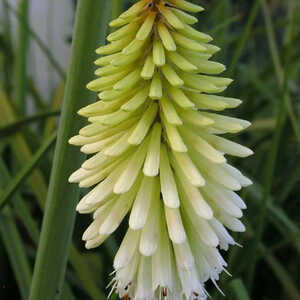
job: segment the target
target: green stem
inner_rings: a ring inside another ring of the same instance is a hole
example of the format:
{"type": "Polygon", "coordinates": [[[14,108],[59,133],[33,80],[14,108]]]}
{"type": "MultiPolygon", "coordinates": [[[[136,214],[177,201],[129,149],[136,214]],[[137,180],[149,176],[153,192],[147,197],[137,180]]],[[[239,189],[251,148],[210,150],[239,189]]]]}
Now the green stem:
{"type": "Polygon", "coordinates": [[[70,64],[68,74],[57,143],[50,182],[47,205],[43,222],[41,235],[34,272],[29,300],[52,300],[59,299],[61,294],[62,286],[64,280],[69,248],[75,220],[75,208],[79,195],[79,191],[77,187],[68,183],[67,179],[76,166],[80,165],[83,157],[78,150],[68,145],[68,139],[73,135],[75,135],[83,124],[83,120],[76,116],[76,111],[86,104],[91,95],[86,89],[85,85],[93,76],[93,71],[92,62],[95,60],[94,51],[99,41],[99,27],[103,18],[104,11],[103,6],[106,1],[80,0],[78,3],[71,56],[70,64]]]}
{"type": "Polygon", "coordinates": [[[111,19],[115,19],[120,15],[123,10],[123,1],[117,0],[111,0],[111,19]]]}
{"type": "Polygon", "coordinates": [[[24,28],[27,26],[28,28],[28,12],[29,0],[20,0],[18,10],[19,10],[18,29],[18,47],[16,55],[15,79],[16,81],[16,102],[20,112],[25,113],[26,107],[26,84],[27,76],[26,72],[27,66],[27,52],[29,48],[28,45],[28,31],[24,28]]]}

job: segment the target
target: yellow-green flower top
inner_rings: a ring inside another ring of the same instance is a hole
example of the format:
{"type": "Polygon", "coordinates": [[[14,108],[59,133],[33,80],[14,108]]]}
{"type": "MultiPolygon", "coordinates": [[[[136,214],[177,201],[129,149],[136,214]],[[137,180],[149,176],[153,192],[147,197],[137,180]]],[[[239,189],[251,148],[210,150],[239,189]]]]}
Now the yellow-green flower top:
{"type": "Polygon", "coordinates": [[[97,247],[119,226],[125,216],[129,213],[129,228],[114,261],[115,275],[113,286],[120,296],[138,300],[147,299],[206,299],[207,294],[202,284],[210,278],[215,283],[226,265],[217,248],[228,250],[228,245],[236,243],[225,228],[235,231],[244,231],[244,226],[239,220],[246,205],[235,192],[252,182],[227,162],[225,155],[244,157],[253,154],[250,149],[224,138],[222,134],[238,132],[250,126],[250,122],[216,113],[227,108],[236,108],[241,100],[214,95],[224,91],[233,80],[216,76],[225,70],[225,66],[209,59],[220,49],[209,43],[213,40],[209,35],[195,30],[192,26],[198,19],[189,14],[203,11],[202,7],[183,0],[141,0],[110,23],[111,27],[120,27],[106,38],[109,43],[95,50],[101,57],[94,62],[99,67],[95,73],[99,78],[89,83],[87,87],[98,94],[100,100],[79,110],[79,114],[88,118],[90,124],[80,130],[79,134],[69,140],[71,144],[82,146],[80,151],[91,155],[70,178],[70,182],[78,182],[80,187],[96,186],[81,199],[76,209],[82,213],[93,213],[93,221],[83,236],[87,248],[97,247]]]}

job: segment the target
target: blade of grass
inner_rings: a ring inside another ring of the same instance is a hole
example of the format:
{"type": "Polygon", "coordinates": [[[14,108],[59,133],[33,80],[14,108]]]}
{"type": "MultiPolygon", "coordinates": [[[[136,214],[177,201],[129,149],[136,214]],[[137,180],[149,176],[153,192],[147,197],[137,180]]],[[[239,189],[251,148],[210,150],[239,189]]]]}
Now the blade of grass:
{"type": "Polygon", "coordinates": [[[224,29],[234,23],[238,21],[241,17],[240,15],[236,15],[228,19],[220,24],[215,26],[212,30],[213,31],[211,31],[213,35],[217,34],[220,31],[224,29]]]}
{"type": "MultiPolygon", "coordinates": [[[[20,291],[24,300],[28,299],[29,292],[31,281],[32,272],[27,261],[26,252],[21,240],[20,235],[14,222],[13,221],[13,215],[10,207],[6,207],[3,214],[0,217],[0,232],[3,236],[3,240],[8,239],[4,242],[7,248],[7,252],[10,258],[11,264],[13,268],[20,291]],[[29,279],[28,273],[30,273],[30,277],[29,279]],[[5,217],[3,220],[2,216],[5,217]],[[16,256],[20,255],[20,257],[16,256]]],[[[37,245],[39,238],[39,228],[37,222],[32,217],[26,204],[19,194],[16,194],[12,203],[16,215],[18,216],[25,227],[32,241],[37,245]]],[[[0,181],[4,187],[10,180],[10,175],[2,159],[0,159],[0,181]]],[[[65,283],[63,290],[62,300],[75,300],[75,298],[70,287],[65,283]]],[[[0,192],[2,192],[1,187],[0,192]]]]}
{"type": "MultiPolygon", "coordinates": [[[[21,166],[25,163],[29,163],[32,159],[32,152],[22,134],[18,133],[10,136],[8,140],[13,152],[15,158],[21,166]]],[[[36,198],[40,207],[43,208],[47,195],[47,186],[43,174],[39,170],[35,170],[28,179],[28,184],[36,198]]],[[[0,118],[0,126],[4,126],[10,122],[15,122],[17,119],[10,100],[7,97],[5,93],[0,90],[0,108],[2,113],[5,118],[0,118]]]]}
{"type": "Polygon", "coordinates": [[[29,27],[27,23],[22,22],[22,19],[19,13],[13,6],[9,4],[7,0],[4,0],[4,2],[11,12],[19,19],[22,24],[24,28],[35,41],[43,53],[45,54],[49,61],[62,79],[66,78],[65,77],[65,73],[63,69],[55,58],[54,56],[45,44],[37,34],[29,27]]]}
{"type": "Polygon", "coordinates": [[[300,164],[298,161],[298,163],[289,175],[289,179],[284,186],[283,186],[281,191],[277,197],[277,203],[279,204],[283,204],[288,197],[291,192],[296,185],[300,180],[300,175],[299,177],[300,171],[300,164]]]}
{"type": "Polygon", "coordinates": [[[20,0],[18,6],[18,43],[16,56],[15,69],[15,80],[16,86],[15,84],[16,94],[16,103],[19,110],[22,114],[25,114],[26,106],[27,82],[26,84],[27,76],[27,54],[29,47],[28,31],[24,28],[28,27],[28,14],[29,0],[20,0]]]}
{"type": "Polygon", "coordinates": [[[228,71],[229,77],[233,77],[236,67],[237,64],[241,56],[247,41],[251,32],[252,27],[255,21],[259,11],[260,3],[261,5],[261,0],[256,0],[252,7],[248,20],[243,32],[242,33],[237,46],[233,55],[232,61],[228,71]]]}
{"type": "Polygon", "coordinates": [[[32,98],[34,105],[34,107],[38,110],[45,110],[49,107],[48,106],[35,85],[34,81],[30,78],[28,78],[28,92],[32,98]]]}
{"type": "Polygon", "coordinates": [[[235,295],[235,299],[240,300],[250,300],[250,298],[248,294],[247,290],[243,281],[242,280],[242,279],[237,278],[239,279],[232,280],[229,285],[230,286],[232,290],[235,295]]]}
{"type": "MultiPolygon", "coordinates": [[[[284,236],[288,236],[290,237],[295,248],[300,254],[300,230],[298,226],[289,218],[282,208],[272,203],[274,201],[272,200],[267,206],[268,212],[266,216],[278,231],[281,232],[284,236]]],[[[248,191],[251,196],[251,200],[253,199],[255,204],[259,205],[263,200],[263,188],[258,185],[259,184],[255,184],[248,188],[248,191]]]]}
{"type": "MultiPolygon", "coordinates": [[[[279,56],[279,52],[276,45],[272,22],[268,6],[264,0],[262,0],[262,4],[267,30],[267,34],[270,50],[272,54],[273,63],[282,92],[282,100],[278,103],[277,116],[275,131],[272,141],[270,152],[268,156],[264,173],[265,175],[265,181],[264,186],[263,199],[260,210],[257,228],[257,232],[252,245],[252,254],[250,258],[248,277],[247,281],[249,290],[251,290],[255,272],[257,260],[257,250],[263,235],[266,220],[267,208],[271,200],[271,194],[276,164],[283,128],[285,124],[287,116],[286,104],[286,98],[289,97],[289,93],[287,83],[287,69],[282,70],[279,56]]],[[[291,48],[291,43],[293,35],[289,34],[289,45],[291,48]]],[[[292,22],[289,27],[293,27],[292,22]]],[[[294,18],[290,19],[293,23],[294,18]]],[[[287,31],[290,32],[288,27],[287,31]]]]}
{"type": "MultiPolygon", "coordinates": [[[[38,226],[36,222],[31,216],[31,215],[27,206],[24,202],[24,199],[19,195],[21,194],[17,193],[13,196],[12,205],[13,207],[15,212],[22,222],[30,236],[33,241],[37,244],[39,239],[39,230],[38,226]]],[[[3,186],[8,185],[11,180],[11,178],[6,166],[3,160],[1,158],[0,161],[0,180],[3,186]]]]}
{"type": "Polygon", "coordinates": [[[68,139],[77,132],[84,122],[76,115],[76,111],[90,99],[91,94],[86,90],[85,86],[92,77],[92,63],[95,58],[94,53],[99,37],[99,33],[98,29],[105,16],[106,11],[103,6],[109,2],[107,1],[80,0],[77,5],[76,19],[72,49],[61,119],[58,133],[58,137],[50,183],[46,209],[43,222],[42,230],[34,272],[29,300],[52,300],[59,299],[61,293],[61,289],[65,274],[67,260],[75,218],[75,208],[79,194],[78,188],[69,184],[67,180],[72,171],[74,171],[74,165],[79,165],[83,157],[78,150],[68,145],[68,139]],[[85,57],[84,61],[81,57],[85,57]]]}
{"type": "MultiPolygon", "coordinates": [[[[65,84],[63,80],[59,85],[56,90],[55,95],[52,101],[51,106],[51,110],[58,110],[60,109],[62,104],[65,87],[65,84]]],[[[54,119],[48,119],[46,122],[44,129],[43,138],[45,138],[55,129],[56,125],[56,120],[54,119]]]]}
{"type": "MultiPolygon", "coordinates": [[[[283,69],[278,48],[276,42],[274,27],[268,6],[265,0],[262,0],[263,13],[266,25],[268,38],[269,42],[269,46],[275,71],[278,83],[283,89],[287,82],[287,78],[285,78],[287,71],[283,69]]],[[[300,132],[299,123],[295,115],[290,96],[288,90],[284,97],[284,101],[297,141],[300,146],[300,132]]],[[[294,25],[295,15],[293,9],[291,12],[289,25],[287,28],[287,47],[289,48],[292,46],[293,40],[294,25]]],[[[288,48],[288,54],[289,56],[291,51],[288,48]]],[[[295,3],[292,0],[291,3],[295,3]]],[[[288,65],[285,67],[288,68],[288,65]]]]}
{"type": "Polygon", "coordinates": [[[3,12],[4,20],[3,31],[5,38],[6,51],[6,55],[7,59],[4,60],[4,67],[3,65],[4,73],[4,86],[6,91],[8,95],[11,95],[12,89],[12,76],[11,76],[13,65],[12,41],[11,40],[12,36],[10,15],[9,13],[9,9],[6,3],[4,1],[3,5],[3,9],[4,13],[3,12]]]}
{"type": "Polygon", "coordinates": [[[267,252],[265,247],[262,244],[258,247],[264,256],[264,258],[277,277],[289,297],[290,300],[299,300],[300,298],[300,294],[296,286],[297,286],[293,279],[289,274],[289,273],[283,266],[275,257],[275,256],[267,252]]]}
{"type": "MultiPolygon", "coordinates": [[[[288,299],[292,300],[296,300],[300,299],[300,293],[294,280],[289,274],[289,273],[286,268],[282,265],[276,257],[269,252],[266,246],[262,243],[260,243],[257,249],[259,253],[263,258],[269,266],[281,284],[288,296],[288,299]]],[[[253,237],[256,234],[252,226],[247,222],[246,226],[247,226],[248,229],[247,234],[253,237]]],[[[247,269],[248,269],[249,264],[246,265],[247,269]]]]}
{"type": "Polygon", "coordinates": [[[0,197],[0,210],[4,207],[11,198],[12,196],[23,182],[24,182],[34,169],[41,159],[47,152],[54,143],[56,139],[56,133],[55,131],[39,149],[33,157],[31,161],[25,165],[22,169],[17,175],[4,190],[0,197]]]}
{"type": "MultiPolygon", "coordinates": [[[[13,220],[13,216],[9,207],[7,207],[0,215],[0,230],[2,241],[5,246],[8,257],[11,265],[23,300],[25,300],[28,298],[31,279],[32,274],[31,269],[21,237],[15,224],[13,220]]],[[[0,188],[0,193],[2,192],[0,188]]]]}
{"type": "MultiPolygon", "coordinates": [[[[77,275],[81,281],[86,291],[90,296],[93,300],[105,299],[106,298],[104,294],[103,293],[99,291],[99,289],[95,283],[95,279],[89,267],[90,265],[88,260],[84,259],[79,259],[81,258],[81,254],[77,251],[73,244],[70,248],[70,253],[69,255],[72,262],[72,267],[77,271],[77,275]]],[[[95,276],[97,276],[96,273],[95,276]]]]}
{"type": "Polygon", "coordinates": [[[14,133],[18,130],[24,125],[29,125],[30,123],[38,121],[43,120],[50,117],[59,116],[60,112],[59,110],[54,110],[56,111],[48,111],[40,112],[32,116],[30,116],[18,119],[18,121],[11,123],[8,124],[0,127],[0,138],[14,133]]]}
{"type": "MultiPolygon", "coordinates": [[[[102,295],[100,291],[97,287],[97,278],[94,274],[89,268],[88,264],[84,264],[86,258],[80,255],[77,249],[74,246],[72,251],[79,255],[77,255],[70,258],[70,261],[87,292],[92,299],[102,299],[102,295]],[[90,292],[89,288],[92,284],[93,286],[90,292]],[[75,259],[79,260],[81,261],[76,261],[75,259]]],[[[32,155],[31,151],[24,138],[22,134],[17,133],[9,137],[9,143],[11,146],[14,155],[20,164],[21,165],[27,162],[28,164],[32,159],[32,155]]],[[[44,179],[43,175],[39,169],[34,170],[28,180],[29,187],[36,197],[38,204],[41,209],[44,209],[47,193],[47,186],[44,179]]],[[[13,109],[10,102],[4,93],[0,91],[0,107],[4,114],[6,119],[0,117],[0,125],[4,125],[8,122],[14,122],[16,119],[13,109]]]]}
{"type": "Polygon", "coordinates": [[[33,122],[39,121],[54,116],[59,116],[60,112],[61,111],[57,110],[55,111],[48,111],[40,112],[34,115],[21,118],[14,122],[0,127],[0,138],[14,133],[19,130],[22,126],[27,125],[28,125],[33,122]]]}
{"type": "MultiPolygon", "coordinates": [[[[70,258],[71,264],[76,272],[80,282],[87,292],[92,299],[96,300],[105,298],[105,296],[101,294],[95,283],[95,277],[89,268],[89,257],[82,259],[81,255],[77,250],[73,244],[70,250],[70,258]]],[[[28,207],[20,195],[16,193],[12,202],[13,207],[16,214],[20,219],[27,231],[27,232],[35,245],[38,245],[40,234],[39,226],[36,220],[32,217],[28,207]]],[[[10,175],[5,165],[1,159],[0,161],[0,177],[2,184],[8,184],[10,180],[10,175]]],[[[66,286],[63,293],[62,298],[66,300],[75,299],[73,295],[71,299],[72,292],[70,287],[66,286]]]]}

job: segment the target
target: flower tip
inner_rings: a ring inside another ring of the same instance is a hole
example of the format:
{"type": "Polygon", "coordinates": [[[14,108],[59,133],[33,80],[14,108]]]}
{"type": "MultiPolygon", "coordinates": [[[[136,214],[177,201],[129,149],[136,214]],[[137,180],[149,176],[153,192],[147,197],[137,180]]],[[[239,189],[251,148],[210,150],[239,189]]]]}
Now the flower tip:
{"type": "Polygon", "coordinates": [[[153,244],[149,245],[144,245],[141,243],[139,248],[139,252],[144,256],[146,257],[150,257],[156,252],[157,248],[157,242],[154,246],[153,244]]]}
{"type": "MultiPolygon", "coordinates": [[[[245,187],[249,186],[253,184],[253,181],[251,179],[247,178],[245,178],[245,182],[243,184],[244,188],[245,187]]],[[[244,208],[243,206],[242,209],[246,209],[247,208],[246,204],[244,208]]]]}
{"type": "MultiPolygon", "coordinates": [[[[245,154],[245,158],[246,157],[250,156],[254,154],[254,151],[248,148],[246,148],[245,154]]],[[[248,185],[251,185],[252,183],[251,179],[250,182],[251,180],[251,184],[248,185]]]]}
{"type": "Polygon", "coordinates": [[[143,172],[144,175],[148,177],[154,177],[158,175],[159,173],[159,169],[152,170],[144,169],[143,172]]]}
{"type": "Polygon", "coordinates": [[[104,222],[101,226],[98,232],[101,235],[111,235],[114,231],[116,228],[116,226],[110,226],[112,225],[108,222],[104,222]]]}
{"type": "Polygon", "coordinates": [[[225,65],[221,64],[220,65],[220,71],[219,69],[220,73],[221,73],[225,71],[227,70],[225,69],[227,69],[225,65]]]}
{"type": "Polygon", "coordinates": [[[77,205],[76,207],[76,211],[80,213],[86,213],[86,211],[88,207],[85,202],[81,200],[77,205]]]}
{"type": "Polygon", "coordinates": [[[86,249],[89,250],[94,248],[97,246],[93,245],[94,244],[90,241],[86,241],[85,246],[86,249]]]}
{"type": "Polygon", "coordinates": [[[109,22],[109,27],[113,27],[117,25],[114,24],[116,24],[116,20],[113,20],[109,22]]]}
{"type": "Polygon", "coordinates": [[[77,114],[81,116],[86,116],[85,112],[85,108],[81,108],[81,109],[77,111],[77,114]]]}
{"type": "Polygon", "coordinates": [[[95,53],[99,55],[104,54],[101,52],[103,52],[102,48],[104,47],[102,46],[98,48],[95,50],[95,53]]]}
{"type": "Polygon", "coordinates": [[[72,136],[74,137],[71,137],[68,141],[69,144],[74,145],[78,145],[77,141],[78,139],[78,137],[76,136],[72,136]]]}
{"type": "Polygon", "coordinates": [[[76,183],[76,181],[74,177],[74,173],[68,178],[68,182],[71,183],[76,183]]]}
{"type": "Polygon", "coordinates": [[[214,217],[212,209],[209,207],[206,211],[202,212],[202,217],[206,219],[206,220],[210,220],[214,217]]]}
{"type": "Polygon", "coordinates": [[[91,91],[98,91],[96,90],[95,89],[95,85],[92,80],[91,82],[89,82],[86,86],[87,89],[91,91]]]}
{"type": "MultiPolygon", "coordinates": [[[[247,121],[248,120],[243,120],[243,129],[247,129],[248,128],[252,125],[251,122],[247,121]]],[[[253,151],[251,149],[251,151],[253,155],[253,151]]]]}

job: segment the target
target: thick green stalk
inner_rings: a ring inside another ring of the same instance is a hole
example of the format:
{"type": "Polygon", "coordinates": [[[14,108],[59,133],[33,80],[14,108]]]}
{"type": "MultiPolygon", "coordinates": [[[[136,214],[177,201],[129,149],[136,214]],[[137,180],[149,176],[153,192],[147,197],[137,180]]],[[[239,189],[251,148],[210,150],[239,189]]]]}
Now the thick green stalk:
{"type": "Polygon", "coordinates": [[[115,19],[116,18],[120,15],[123,10],[123,1],[117,0],[111,0],[111,19],[115,19]]]}
{"type": "Polygon", "coordinates": [[[83,120],[76,115],[77,110],[85,104],[91,95],[85,87],[87,83],[93,76],[93,70],[92,63],[95,58],[94,51],[99,40],[99,28],[101,28],[102,17],[105,12],[104,5],[109,1],[80,0],[78,3],[71,58],[68,74],[57,143],[53,165],[46,208],[38,252],[35,266],[30,295],[29,300],[54,300],[60,298],[64,278],[71,239],[75,218],[75,208],[79,195],[79,191],[77,187],[68,183],[68,178],[75,166],[79,165],[84,157],[76,149],[68,145],[68,139],[73,135],[77,133],[79,129],[83,124],[83,120]]]}
{"type": "Polygon", "coordinates": [[[15,75],[16,85],[16,102],[20,112],[25,113],[26,105],[25,101],[26,95],[26,79],[27,75],[26,75],[28,43],[29,39],[28,38],[28,32],[25,28],[24,24],[28,25],[28,12],[29,0],[20,0],[18,10],[19,8],[19,12],[18,35],[18,47],[16,55],[15,75]]]}

